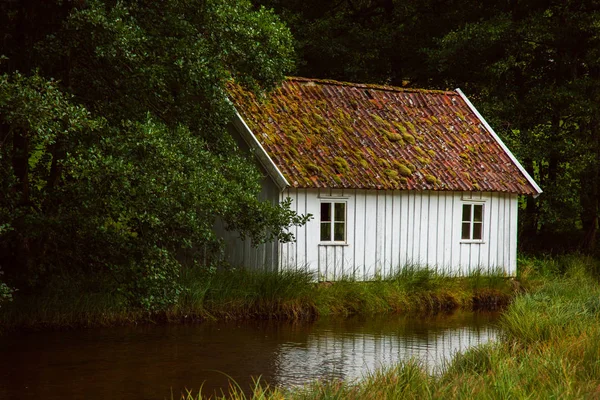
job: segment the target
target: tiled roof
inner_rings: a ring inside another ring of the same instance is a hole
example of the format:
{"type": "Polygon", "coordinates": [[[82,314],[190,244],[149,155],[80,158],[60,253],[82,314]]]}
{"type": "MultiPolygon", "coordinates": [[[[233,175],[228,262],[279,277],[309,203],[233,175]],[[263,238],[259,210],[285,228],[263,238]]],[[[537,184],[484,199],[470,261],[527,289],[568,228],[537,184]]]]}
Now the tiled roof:
{"type": "Polygon", "coordinates": [[[238,112],[284,176],[293,187],[423,190],[492,191],[526,194],[537,194],[536,190],[457,92],[407,89],[385,86],[356,84],[300,78],[289,78],[265,99],[258,99],[251,93],[234,84],[230,85],[230,94],[238,112]]]}

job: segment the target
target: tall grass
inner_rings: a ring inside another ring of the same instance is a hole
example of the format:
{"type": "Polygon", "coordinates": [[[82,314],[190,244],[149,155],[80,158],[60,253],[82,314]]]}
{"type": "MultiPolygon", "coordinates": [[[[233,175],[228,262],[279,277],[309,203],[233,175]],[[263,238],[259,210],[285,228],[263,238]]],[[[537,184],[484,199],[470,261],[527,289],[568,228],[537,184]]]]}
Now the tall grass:
{"type": "MultiPolygon", "coordinates": [[[[587,257],[570,256],[552,261],[548,264],[528,260],[529,284],[535,283],[530,292],[518,296],[503,314],[500,324],[504,333],[499,341],[473,348],[454,357],[439,375],[430,375],[415,361],[402,363],[393,368],[374,372],[359,382],[316,382],[299,389],[284,390],[279,388],[261,389],[257,397],[237,393],[227,398],[241,399],[392,399],[600,399],[600,290],[598,261],[587,257]]],[[[436,290],[436,282],[426,277],[428,290],[436,290]]],[[[194,395],[185,399],[192,400],[194,395]]]]}
{"type": "Polygon", "coordinates": [[[475,271],[468,277],[458,277],[431,269],[408,265],[389,277],[366,282],[345,279],[332,283],[315,283],[311,274],[295,271],[277,273],[237,269],[191,269],[183,271],[180,277],[183,289],[177,303],[163,312],[151,314],[129,307],[124,297],[110,289],[110,283],[97,277],[61,277],[51,282],[42,293],[17,293],[13,302],[0,309],[0,326],[8,329],[110,325],[146,322],[176,322],[248,318],[302,320],[307,320],[326,315],[348,316],[358,314],[368,315],[388,313],[431,313],[456,309],[491,308],[507,304],[514,294],[510,283],[500,272],[486,273],[475,271]]]}
{"type": "Polygon", "coordinates": [[[199,269],[184,272],[181,277],[185,288],[178,304],[168,313],[171,318],[190,316],[201,319],[208,318],[218,319],[235,318],[303,319],[312,318],[317,312],[312,298],[315,288],[311,275],[306,273],[287,271],[279,273],[238,269],[222,270],[210,272],[199,269]]]}
{"type": "Polygon", "coordinates": [[[389,277],[366,282],[358,282],[351,279],[343,279],[323,290],[317,292],[317,306],[320,313],[342,315],[386,313],[428,313],[451,310],[459,308],[465,309],[482,308],[494,309],[508,304],[513,295],[512,287],[500,270],[485,274],[481,270],[476,270],[466,277],[455,276],[446,272],[408,264],[389,277]]]}

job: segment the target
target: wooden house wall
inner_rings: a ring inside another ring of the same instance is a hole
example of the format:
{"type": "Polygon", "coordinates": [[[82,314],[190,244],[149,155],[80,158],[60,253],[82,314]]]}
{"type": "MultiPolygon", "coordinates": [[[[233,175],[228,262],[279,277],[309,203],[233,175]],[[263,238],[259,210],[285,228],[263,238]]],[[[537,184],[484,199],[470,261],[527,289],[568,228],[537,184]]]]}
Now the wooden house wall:
{"type": "Polygon", "coordinates": [[[279,265],[283,268],[304,270],[313,272],[319,280],[334,281],[346,276],[358,279],[366,279],[393,274],[401,266],[410,264],[435,268],[456,274],[466,274],[477,269],[488,271],[500,268],[507,275],[516,275],[517,199],[516,194],[471,192],[346,190],[341,191],[289,188],[280,194],[281,198],[290,197],[295,211],[302,214],[310,213],[315,217],[304,226],[291,228],[297,242],[279,245],[279,265]],[[319,223],[320,202],[324,199],[336,199],[347,202],[347,239],[345,244],[319,244],[319,223]],[[470,201],[481,202],[484,206],[484,235],[481,243],[469,243],[461,240],[462,203],[470,201]]]}
{"type": "MultiPolygon", "coordinates": [[[[250,239],[241,240],[238,233],[233,231],[227,231],[222,221],[217,221],[214,227],[215,234],[219,237],[223,239],[224,245],[223,259],[229,264],[236,267],[257,268],[269,270],[277,270],[279,257],[279,244],[274,242],[261,244],[254,246],[250,239]]],[[[265,169],[259,164],[258,166],[263,174],[264,178],[261,184],[261,192],[258,197],[262,200],[269,201],[274,204],[278,204],[280,197],[280,191],[276,184],[269,176],[265,169]]],[[[230,132],[240,148],[246,152],[251,152],[249,147],[236,132],[232,126],[229,126],[230,132]]]]}

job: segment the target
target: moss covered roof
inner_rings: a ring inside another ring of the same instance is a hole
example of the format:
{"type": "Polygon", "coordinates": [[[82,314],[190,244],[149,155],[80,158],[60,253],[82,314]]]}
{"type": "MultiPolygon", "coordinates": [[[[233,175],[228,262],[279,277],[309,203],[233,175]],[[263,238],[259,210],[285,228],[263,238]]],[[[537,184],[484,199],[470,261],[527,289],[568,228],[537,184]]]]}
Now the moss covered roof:
{"type": "Polygon", "coordinates": [[[289,77],[278,89],[262,99],[232,83],[229,90],[237,110],[289,183],[294,187],[423,190],[495,191],[527,194],[537,194],[535,189],[457,92],[408,89],[387,86],[356,84],[332,81],[289,77]]]}

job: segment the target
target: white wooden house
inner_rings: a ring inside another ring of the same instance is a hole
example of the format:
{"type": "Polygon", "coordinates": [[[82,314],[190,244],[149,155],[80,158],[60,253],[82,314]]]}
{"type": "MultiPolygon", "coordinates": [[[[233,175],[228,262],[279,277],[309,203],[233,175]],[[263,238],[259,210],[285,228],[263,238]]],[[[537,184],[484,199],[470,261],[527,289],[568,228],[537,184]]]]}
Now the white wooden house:
{"type": "Polygon", "coordinates": [[[290,196],[293,209],[302,214],[312,214],[313,219],[304,226],[292,229],[297,241],[290,243],[268,243],[253,247],[250,243],[240,241],[235,233],[222,232],[226,242],[226,257],[232,265],[273,269],[299,269],[311,271],[321,280],[336,280],[343,276],[365,279],[387,275],[407,264],[427,266],[461,274],[477,269],[485,270],[502,269],[508,276],[516,273],[518,195],[539,195],[542,191],[461,91],[431,91],[290,77],[268,99],[259,99],[235,85],[231,85],[230,94],[238,112],[231,126],[232,133],[240,139],[240,144],[256,155],[265,172],[262,197],[276,203],[290,196]]]}

